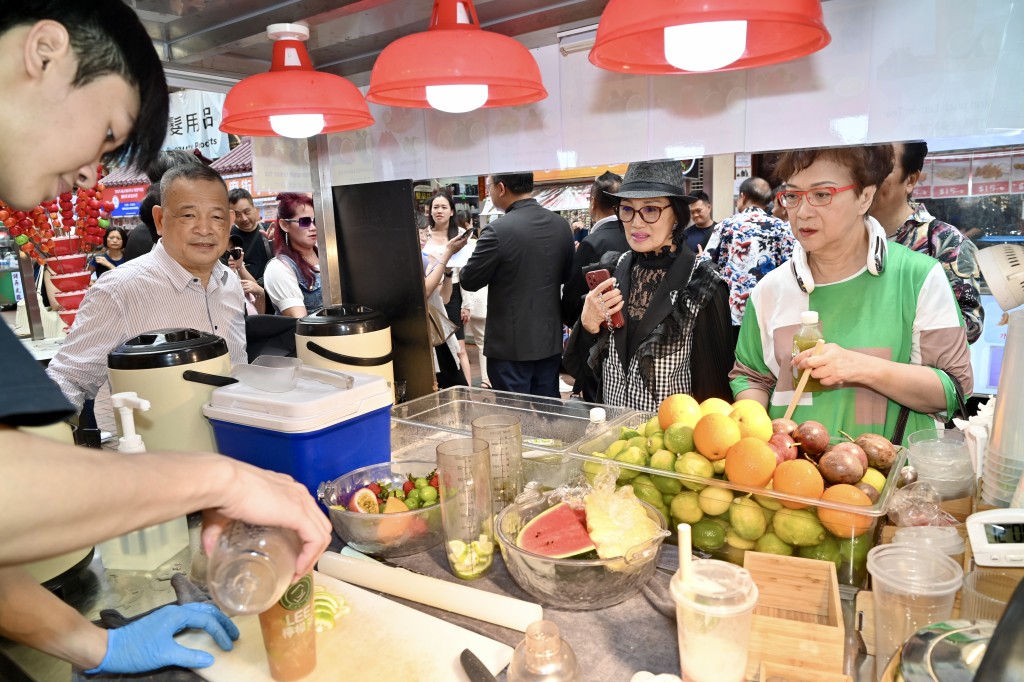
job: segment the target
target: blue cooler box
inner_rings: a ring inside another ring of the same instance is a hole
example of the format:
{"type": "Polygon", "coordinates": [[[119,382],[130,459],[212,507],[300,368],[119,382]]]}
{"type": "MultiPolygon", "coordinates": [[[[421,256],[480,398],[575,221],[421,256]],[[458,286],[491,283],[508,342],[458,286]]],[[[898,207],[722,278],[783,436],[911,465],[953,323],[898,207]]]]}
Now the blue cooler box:
{"type": "Polygon", "coordinates": [[[240,382],[215,389],[203,411],[212,424],[219,453],[270,470],[290,475],[305,486],[315,498],[318,483],[332,480],[357,468],[390,460],[390,413],[392,394],[384,377],[365,374],[336,372],[302,366],[296,386],[286,392],[272,393],[240,382]],[[346,388],[348,375],[354,378],[352,388],[346,388]]]}

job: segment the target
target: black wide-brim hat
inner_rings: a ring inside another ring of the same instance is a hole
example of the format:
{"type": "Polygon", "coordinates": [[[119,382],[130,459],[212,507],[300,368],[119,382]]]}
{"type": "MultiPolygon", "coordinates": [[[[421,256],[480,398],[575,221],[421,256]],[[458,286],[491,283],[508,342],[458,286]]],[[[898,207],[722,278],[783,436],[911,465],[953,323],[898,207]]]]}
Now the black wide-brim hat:
{"type": "Polygon", "coordinates": [[[681,161],[658,161],[656,162],[636,162],[629,165],[621,186],[618,192],[608,192],[609,196],[631,199],[641,199],[661,197],[675,197],[692,204],[697,199],[686,194],[684,190],[685,181],[681,161]]]}

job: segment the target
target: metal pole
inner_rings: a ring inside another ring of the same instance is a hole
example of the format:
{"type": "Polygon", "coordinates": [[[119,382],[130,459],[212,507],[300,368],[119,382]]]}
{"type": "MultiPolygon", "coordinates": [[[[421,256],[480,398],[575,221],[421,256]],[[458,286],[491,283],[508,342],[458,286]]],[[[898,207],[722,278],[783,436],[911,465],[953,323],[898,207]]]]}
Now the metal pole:
{"type": "Polygon", "coordinates": [[[25,253],[19,251],[19,268],[21,276],[24,298],[31,336],[33,340],[44,340],[45,335],[38,298],[36,294],[36,281],[34,275],[34,261],[25,253]]]}
{"type": "Polygon", "coordinates": [[[308,148],[314,205],[315,220],[318,227],[317,236],[324,307],[338,305],[343,302],[339,261],[338,229],[336,225],[328,144],[326,135],[316,135],[308,138],[308,148]]]}

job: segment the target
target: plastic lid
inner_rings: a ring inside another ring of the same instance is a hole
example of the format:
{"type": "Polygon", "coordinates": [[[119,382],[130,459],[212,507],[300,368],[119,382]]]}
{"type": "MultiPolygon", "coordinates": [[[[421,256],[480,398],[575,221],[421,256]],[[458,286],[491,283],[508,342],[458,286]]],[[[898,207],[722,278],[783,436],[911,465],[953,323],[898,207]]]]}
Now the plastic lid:
{"type": "Polygon", "coordinates": [[[382,313],[362,305],[352,304],[345,304],[336,306],[324,308],[313,314],[300,319],[296,326],[296,336],[344,336],[374,332],[390,328],[388,318],[382,313]]]}
{"type": "Polygon", "coordinates": [[[931,547],[949,556],[960,554],[965,551],[965,543],[956,528],[949,526],[916,526],[912,527],[904,527],[897,529],[892,543],[931,547]]]}
{"type": "Polygon", "coordinates": [[[749,572],[745,569],[724,561],[710,559],[691,561],[689,577],[684,581],[678,571],[670,582],[670,591],[676,602],[709,614],[720,616],[736,615],[755,607],[758,597],[758,588],[749,572]]]}
{"type": "Polygon", "coordinates": [[[802,325],[813,325],[818,324],[819,320],[819,316],[817,311],[809,310],[801,313],[800,316],[800,321],[802,325]]]}
{"type": "Polygon", "coordinates": [[[108,368],[116,370],[133,370],[172,367],[198,363],[229,354],[226,341],[217,335],[192,329],[163,329],[145,333],[128,340],[112,351],[108,356],[108,368]]]}
{"type": "Polygon", "coordinates": [[[606,409],[599,407],[595,407],[590,409],[589,418],[590,422],[594,423],[598,423],[606,421],[606,409]]]}

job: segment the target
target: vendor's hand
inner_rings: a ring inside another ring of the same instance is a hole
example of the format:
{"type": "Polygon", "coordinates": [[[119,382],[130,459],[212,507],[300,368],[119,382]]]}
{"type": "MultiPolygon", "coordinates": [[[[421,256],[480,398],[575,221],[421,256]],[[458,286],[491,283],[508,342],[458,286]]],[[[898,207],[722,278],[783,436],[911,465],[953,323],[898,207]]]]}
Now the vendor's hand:
{"type": "Polygon", "coordinates": [[[583,309],[581,315],[581,323],[584,329],[592,334],[598,333],[602,324],[611,316],[622,309],[624,302],[621,292],[615,287],[617,283],[614,278],[610,278],[599,284],[585,296],[583,309]]]}
{"type": "Polygon", "coordinates": [[[303,544],[302,550],[297,558],[294,580],[308,573],[330,542],[332,526],[306,488],[289,476],[259,468],[225,457],[218,460],[231,467],[230,480],[217,489],[223,494],[223,501],[218,508],[204,510],[202,539],[207,555],[211,554],[218,538],[225,527],[233,520],[240,520],[255,525],[274,526],[291,529],[298,534],[303,544]]]}
{"type": "Polygon", "coordinates": [[[247,296],[252,295],[258,298],[262,297],[264,294],[264,289],[252,280],[242,279],[241,283],[243,291],[247,296]]]}
{"type": "Polygon", "coordinates": [[[453,238],[446,243],[445,252],[448,257],[448,259],[467,245],[470,234],[468,230],[453,238]]]}
{"type": "Polygon", "coordinates": [[[106,654],[98,667],[86,673],[141,673],[173,665],[188,668],[203,668],[214,664],[214,657],[209,653],[184,647],[174,641],[174,635],[188,628],[205,629],[222,650],[229,651],[234,647],[232,641],[239,637],[239,630],[230,619],[213,604],[209,602],[167,606],[123,627],[109,630],[106,654]]]}
{"type": "Polygon", "coordinates": [[[460,312],[460,318],[463,325],[468,324],[471,318],[471,314],[470,310],[466,308],[462,308],[460,312]]]}
{"type": "Polygon", "coordinates": [[[834,386],[859,383],[860,370],[863,368],[866,357],[862,354],[844,348],[834,343],[827,343],[822,345],[820,350],[816,355],[813,348],[802,352],[793,358],[793,365],[801,374],[805,368],[811,368],[811,377],[818,379],[823,386],[834,386]]]}

